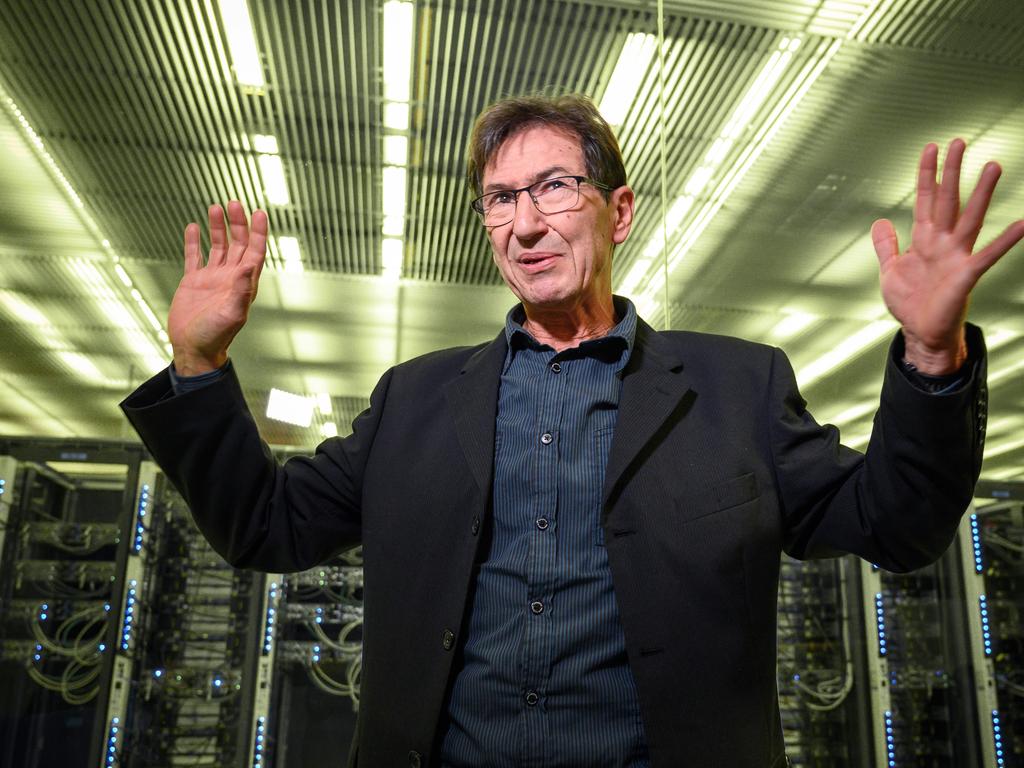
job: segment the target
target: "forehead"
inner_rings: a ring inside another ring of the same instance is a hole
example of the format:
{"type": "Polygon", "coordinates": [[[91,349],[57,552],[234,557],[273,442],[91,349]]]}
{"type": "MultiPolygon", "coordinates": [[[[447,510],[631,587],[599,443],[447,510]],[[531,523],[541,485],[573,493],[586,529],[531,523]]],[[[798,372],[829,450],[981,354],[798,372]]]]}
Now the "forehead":
{"type": "Polygon", "coordinates": [[[507,138],[500,146],[484,169],[482,179],[484,187],[493,186],[509,187],[527,184],[552,171],[561,171],[567,174],[586,174],[586,166],[580,139],[569,131],[544,125],[534,125],[516,132],[507,138]]]}

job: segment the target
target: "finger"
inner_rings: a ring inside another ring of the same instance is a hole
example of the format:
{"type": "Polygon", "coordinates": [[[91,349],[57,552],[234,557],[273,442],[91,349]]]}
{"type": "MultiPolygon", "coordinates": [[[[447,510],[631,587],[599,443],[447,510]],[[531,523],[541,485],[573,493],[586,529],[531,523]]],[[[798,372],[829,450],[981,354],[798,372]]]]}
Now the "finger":
{"type": "Polygon", "coordinates": [[[939,186],[933,210],[933,222],[944,230],[949,231],[955,227],[960,208],[959,186],[960,182],[960,171],[966,146],[965,142],[958,138],[952,141],[948,149],[943,167],[941,182],[939,186]]]}
{"type": "Polygon", "coordinates": [[[257,209],[252,214],[252,226],[249,235],[249,243],[244,257],[245,261],[252,264],[254,268],[254,289],[259,280],[265,260],[269,229],[267,212],[257,209]]]}
{"type": "Polygon", "coordinates": [[[954,230],[954,237],[965,244],[966,251],[972,250],[983,225],[985,216],[1001,172],[1000,166],[993,161],[985,165],[974,189],[954,230]]]}
{"type": "Polygon", "coordinates": [[[208,208],[208,218],[211,246],[207,265],[216,266],[222,264],[225,258],[227,246],[227,236],[223,208],[215,203],[208,208]]]}
{"type": "Polygon", "coordinates": [[[203,265],[203,259],[201,249],[201,235],[199,225],[193,222],[186,226],[184,234],[184,270],[186,274],[200,269],[203,265]]]}
{"type": "Polygon", "coordinates": [[[230,263],[238,263],[248,244],[249,236],[249,227],[245,211],[241,203],[235,199],[228,203],[228,223],[230,227],[231,240],[226,261],[230,263]]]}
{"type": "Polygon", "coordinates": [[[930,223],[932,219],[933,208],[936,191],[936,178],[938,147],[933,143],[929,143],[922,151],[919,167],[916,197],[914,211],[914,223],[930,223]]]}
{"type": "Polygon", "coordinates": [[[890,262],[899,255],[898,238],[892,222],[886,219],[879,219],[874,222],[871,228],[872,241],[879,261],[880,269],[884,271],[890,262]]]}
{"type": "Polygon", "coordinates": [[[1024,238],[1024,220],[1019,220],[1007,227],[999,236],[983,249],[971,257],[970,261],[976,273],[975,280],[984,273],[1012,248],[1024,238]]]}

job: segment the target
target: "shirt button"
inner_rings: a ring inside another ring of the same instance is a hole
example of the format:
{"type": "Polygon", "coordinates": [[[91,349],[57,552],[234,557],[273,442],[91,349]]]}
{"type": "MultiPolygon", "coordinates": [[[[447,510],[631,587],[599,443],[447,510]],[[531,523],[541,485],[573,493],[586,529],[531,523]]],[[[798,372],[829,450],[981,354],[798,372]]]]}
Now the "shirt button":
{"type": "Polygon", "coordinates": [[[542,444],[547,445],[551,444],[553,441],[553,437],[551,433],[546,432],[541,435],[540,440],[542,444]]]}
{"type": "Polygon", "coordinates": [[[476,536],[479,532],[480,526],[480,521],[478,517],[474,515],[471,525],[471,529],[472,535],[476,536]]]}
{"type": "Polygon", "coordinates": [[[538,703],[539,699],[539,695],[534,691],[528,691],[525,695],[525,701],[528,706],[534,706],[538,703]]]}
{"type": "Polygon", "coordinates": [[[544,605],[541,601],[537,600],[531,602],[530,607],[531,611],[535,614],[541,614],[544,610],[544,605]]]}
{"type": "Polygon", "coordinates": [[[538,529],[542,530],[546,530],[549,526],[549,521],[543,517],[536,520],[535,523],[538,529]]]}
{"type": "Polygon", "coordinates": [[[453,648],[454,642],[454,634],[450,629],[445,629],[443,633],[442,644],[444,650],[449,651],[453,648]]]}
{"type": "Polygon", "coordinates": [[[551,372],[556,373],[556,374],[560,372],[562,368],[561,369],[561,365],[557,362],[551,364],[550,368],[551,372]]]}

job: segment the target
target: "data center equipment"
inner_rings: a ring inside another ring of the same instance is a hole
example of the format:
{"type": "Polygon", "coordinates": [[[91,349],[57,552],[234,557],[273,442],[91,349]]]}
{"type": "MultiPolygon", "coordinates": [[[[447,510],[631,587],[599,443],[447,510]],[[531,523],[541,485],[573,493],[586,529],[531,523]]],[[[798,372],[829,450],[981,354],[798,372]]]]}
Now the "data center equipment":
{"type": "Polygon", "coordinates": [[[962,574],[965,585],[965,602],[969,628],[971,665],[974,670],[977,723],[985,764],[1002,767],[1024,765],[1024,590],[1024,487],[1008,488],[998,489],[989,499],[979,499],[961,524],[959,538],[962,574]]]}
{"type": "Polygon", "coordinates": [[[857,560],[852,557],[801,562],[784,555],[781,566],[778,608],[778,679],[780,707],[787,755],[793,767],[818,766],[844,768],[869,764],[865,751],[866,715],[863,672],[863,640],[859,631],[863,623],[856,586],[857,560]]]}
{"type": "MultiPolygon", "coordinates": [[[[300,768],[310,765],[344,764],[358,716],[363,612],[361,554],[357,548],[303,573],[267,574],[233,569],[203,539],[181,498],[138,444],[0,438],[0,765],[30,768],[155,768],[159,766],[223,766],[227,768],[300,768]]],[[[1010,768],[1024,763],[1024,486],[982,484],[975,504],[963,520],[957,542],[937,563],[909,574],[889,573],[853,557],[800,562],[784,556],[779,571],[778,689],[787,753],[794,768],[1010,768]]]]}
{"type": "Polygon", "coordinates": [[[0,764],[28,768],[55,766],[107,766],[111,720],[119,720],[126,704],[130,677],[130,653],[134,643],[141,574],[140,565],[148,528],[149,485],[156,472],[137,445],[36,440],[4,440],[0,442],[0,694],[0,764]]]}

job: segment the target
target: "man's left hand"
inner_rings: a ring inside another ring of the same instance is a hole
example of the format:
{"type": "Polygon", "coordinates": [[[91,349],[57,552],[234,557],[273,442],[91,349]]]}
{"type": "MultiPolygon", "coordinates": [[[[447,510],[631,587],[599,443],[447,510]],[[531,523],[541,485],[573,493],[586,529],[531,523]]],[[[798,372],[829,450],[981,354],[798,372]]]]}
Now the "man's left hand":
{"type": "Polygon", "coordinates": [[[895,227],[888,219],[874,221],[871,234],[880,265],[880,280],[883,299],[890,312],[901,324],[905,341],[905,359],[924,374],[939,375],[955,372],[962,366],[967,356],[964,327],[970,292],[981,276],[1019,241],[1024,237],[1024,220],[1015,221],[983,249],[973,253],[1001,169],[995,161],[987,163],[975,188],[961,212],[958,182],[966,143],[958,138],[949,145],[940,183],[936,181],[938,146],[928,143],[921,155],[910,247],[900,255],[895,227]]]}

